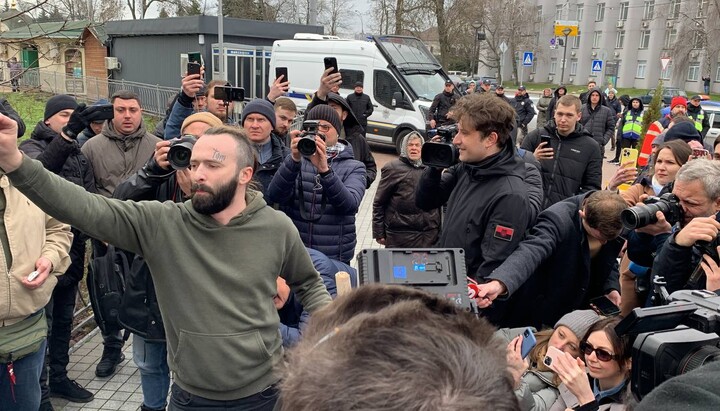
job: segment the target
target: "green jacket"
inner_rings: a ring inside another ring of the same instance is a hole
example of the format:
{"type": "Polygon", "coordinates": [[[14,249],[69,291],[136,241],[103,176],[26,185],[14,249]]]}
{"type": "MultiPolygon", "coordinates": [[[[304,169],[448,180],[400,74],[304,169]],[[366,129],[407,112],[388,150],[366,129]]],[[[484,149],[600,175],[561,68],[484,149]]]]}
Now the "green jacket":
{"type": "Polygon", "coordinates": [[[47,213],[96,238],[143,256],[152,274],[166,329],[169,367],[174,373],[174,382],[190,393],[214,400],[238,399],[258,393],[279,379],[271,371],[283,356],[278,317],[272,298],[276,293],[276,277],[282,275],[310,313],[330,303],[331,299],[296,230],[289,218],[267,206],[260,193],[250,190],[246,195],[247,207],[224,227],[211,217],[196,212],[190,203],[120,201],[93,194],[43,169],[42,164],[26,157],[19,168],[8,175],[15,187],[47,213]]]}

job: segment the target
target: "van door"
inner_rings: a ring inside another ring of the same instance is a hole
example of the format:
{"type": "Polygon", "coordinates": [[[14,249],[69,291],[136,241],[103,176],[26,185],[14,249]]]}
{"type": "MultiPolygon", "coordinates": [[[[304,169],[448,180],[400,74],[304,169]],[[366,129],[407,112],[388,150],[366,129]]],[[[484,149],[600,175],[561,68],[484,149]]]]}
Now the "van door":
{"type": "Polygon", "coordinates": [[[408,115],[408,110],[397,107],[392,107],[393,93],[400,92],[407,97],[407,93],[403,89],[390,71],[376,69],[373,73],[373,97],[377,104],[373,113],[368,122],[367,138],[372,141],[380,142],[386,144],[393,144],[392,138],[398,125],[402,123],[403,119],[408,115]]]}

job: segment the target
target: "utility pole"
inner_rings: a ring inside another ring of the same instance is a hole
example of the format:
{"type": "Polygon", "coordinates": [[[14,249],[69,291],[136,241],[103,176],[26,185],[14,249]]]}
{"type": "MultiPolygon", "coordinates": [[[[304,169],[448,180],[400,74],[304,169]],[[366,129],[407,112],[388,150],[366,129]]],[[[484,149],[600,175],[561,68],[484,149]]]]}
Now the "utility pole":
{"type": "Polygon", "coordinates": [[[567,46],[568,38],[569,34],[573,31],[568,27],[567,27],[562,30],[562,34],[564,35],[564,48],[562,64],[561,73],[560,85],[564,84],[564,75],[566,63],[567,46]]]}
{"type": "Polygon", "coordinates": [[[223,19],[224,21],[223,12],[223,0],[218,0],[218,39],[219,55],[218,64],[219,80],[227,80],[225,71],[224,50],[224,36],[223,19]]]}

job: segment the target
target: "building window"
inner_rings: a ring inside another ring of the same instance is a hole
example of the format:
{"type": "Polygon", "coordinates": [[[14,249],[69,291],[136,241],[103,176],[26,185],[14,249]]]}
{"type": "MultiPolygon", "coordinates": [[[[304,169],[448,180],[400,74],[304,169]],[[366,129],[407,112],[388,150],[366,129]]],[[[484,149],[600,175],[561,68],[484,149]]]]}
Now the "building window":
{"type": "Polygon", "coordinates": [[[689,64],[687,80],[690,81],[699,81],[700,65],[698,62],[694,62],[689,64]]]}
{"type": "Polygon", "coordinates": [[[629,2],[623,2],[621,3],[620,4],[620,8],[619,19],[617,20],[623,21],[627,20],[629,6],[629,2]]]}
{"type": "Polygon", "coordinates": [[[556,58],[552,58],[550,64],[549,74],[555,74],[557,71],[557,60],[556,58]]]}
{"type": "Polygon", "coordinates": [[[707,12],[708,8],[708,0],[698,0],[697,3],[698,3],[697,10],[696,18],[704,18],[707,12]]]}
{"type": "Polygon", "coordinates": [[[569,73],[571,76],[575,76],[577,75],[578,65],[578,60],[576,59],[572,59],[571,61],[569,73]]]}
{"type": "Polygon", "coordinates": [[[537,12],[536,19],[537,22],[542,22],[543,18],[542,13],[542,6],[537,6],[536,11],[537,12]]]}
{"type": "Polygon", "coordinates": [[[668,18],[671,19],[676,19],[679,17],[681,5],[681,0],[671,0],[670,3],[670,12],[668,18]]]}
{"type": "Polygon", "coordinates": [[[643,20],[653,20],[655,0],[645,0],[644,3],[643,20]]]}
{"type": "Polygon", "coordinates": [[[392,100],[395,92],[402,92],[402,89],[391,73],[383,70],[374,70],[374,93],[376,101],[387,108],[392,108],[392,100]]]}
{"type": "Polygon", "coordinates": [[[556,5],[556,9],[555,18],[557,20],[563,20],[563,16],[564,4],[560,4],[562,5],[556,5]]]}
{"type": "Polygon", "coordinates": [[[672,62],[669,62],[666,67],[666,68],[661,71],[660,75],[661,79],[666,80],[670,80],[672,76],[672,71],[673,67],[672,66],[672,62]]]}
{"type": "Polygon", "coordinates": [[[647,65],[647,61],[645,60],[639,60],[638,63],[636,73],[636,78],[641,79],[645,78],[647,65]]]}
{"type": "Polygon", "coordinates": [[[715,80],[716,82],[720,82],[720,63],[717,68],[716,74],[716,78],[715,80]]]}
{"type": "Polygon", "coordinates": [[[701,31],[695,31],[694,33],[693,31],[693,36],[692,43],[693,49],[702,49],[704,44],[703,40],[703,36],[701,31]]]}
{"type": "Polygon", "coordinates": [[[573,43],[572,48],[574,49],[578,49],[580,46],[581,37],[581,33],[579,29],[577,34],[578,35],[573,38],[573,43]]]}
{"type": "Polygon", "coordinates": [[[600,48],[602,45],[602,31],[595,31],[593,34],[593,48],[600,48]]]}
{"type": "Polygon", "coordinates": [[[650,32],[649,30],[645,30],[640,32],[640,43],[639,48],[642,49],[647,49],[649,46],[650,36],[650,32]]]}
{"type": "Polygon", "coordinates": [[[581,22],[583,18],[584,10],[584,6],[583,4],[579,4],[577,5],[576,6],[576,20],[579,22],[581,22]]]}
{"type": "Polygon", "coordinates": [[[623,30],[618,30],[616,34],[616,41],[615,48],[618,49],[624,48],[623,47],[625,35],[625,31],[623,30]]]}
{"type": "Polygon", "coordinates": [[[669,49],[673,48],[675,43],[677,39],[677,29],[673,28],[673,29],[666,30],[665,35],[664,43],[664,47],[665,49],[669,49]]]}
{"type": "Polygon", "coordinates": [[[598,3],[597,6],[596,18],[596,22],[600,22],[604,20],[605,7],[605,3],[598,3]]]}

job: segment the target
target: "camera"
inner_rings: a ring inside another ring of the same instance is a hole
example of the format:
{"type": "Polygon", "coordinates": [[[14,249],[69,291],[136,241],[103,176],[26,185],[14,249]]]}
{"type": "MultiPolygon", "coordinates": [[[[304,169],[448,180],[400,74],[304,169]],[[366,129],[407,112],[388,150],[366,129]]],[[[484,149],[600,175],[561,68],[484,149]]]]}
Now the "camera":
{"type": "Polygon", "coordinates": [[[318,133],[319,121],[317,120],[307,120],[303,122],[302,129],[303,133],[301,138],[298,142],[297,147],[300,154],[306,157],[312,156],[317,150],[315,139],[316,135],[325,140],[325,135],[318,133]]]}
{"type": "Polygon", "coordinates": [[[168,160],[172,168],[176,170],[185,169],[189,167],[191,157],[192,149],[197,139],[192,135],[184,135],[179,138],[172,141],[167,155],[168,160]]]}
{"type": "Polygon", "coordinates": [[[657,211],[661,211],[668,222],[673,225],[680,221],[683,216],[683,210],[679,202],[678,197],[671,193],[666,193],[659,197],[649,197],[644,201],[644,205],[637,205],[622,211],[621,218],[623,225],[628,229],[636,229],[658,222],[656,215],[657,211]]]}
{"type": "Polygon", "coordinates": [[[440,142],[433,142],[429,141],[423,145],[421,153],[421,158],[424,165],[436,168],[447,168],[455,164],[459,161],[459,150],[452,143],[453,139],[457,133],[458,129],[456,124],[444,126],[436,128],[436,134],[443,140],[440,142]]]}
{"type": "Polygon", "coordinates": [[[236,101],[243,101],[245,97],[244,88],[240,87],[233,87],[228,84],[224,86],[216,86],[214,89],[214,93],[213,97],[217,100],[221,100],[225,102],[236,101]]]}

